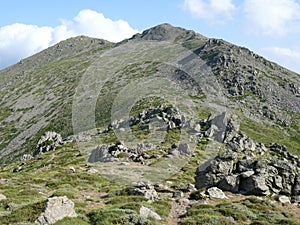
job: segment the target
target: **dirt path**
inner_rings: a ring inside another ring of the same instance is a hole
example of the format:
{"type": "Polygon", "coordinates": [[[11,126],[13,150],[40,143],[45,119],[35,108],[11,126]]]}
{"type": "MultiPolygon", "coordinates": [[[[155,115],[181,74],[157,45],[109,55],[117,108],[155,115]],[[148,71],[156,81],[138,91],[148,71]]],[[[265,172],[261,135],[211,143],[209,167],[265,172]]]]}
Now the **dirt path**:
{"type": "Polygon", "coordinates": [[[180,224],[181,220],[181,216],[185,215],[188,207],[189,205],[189,201],[186,199],[181,199],[177,200],[173,200],[172,205],[172,207],[169,216],[168,221],[168,225],[175,225],[180,224]]]}

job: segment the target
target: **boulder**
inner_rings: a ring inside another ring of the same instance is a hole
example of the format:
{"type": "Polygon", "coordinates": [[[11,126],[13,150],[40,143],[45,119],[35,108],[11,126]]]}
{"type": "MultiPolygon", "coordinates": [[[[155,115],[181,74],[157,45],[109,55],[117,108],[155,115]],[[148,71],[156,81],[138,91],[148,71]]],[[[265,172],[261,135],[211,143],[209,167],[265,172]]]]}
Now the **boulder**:
{"type": "Polygon", "coordinates": [[[208,189],[206,190],[208,191],[206,191],[208,195],[210,198],[225,199],[227,198],[223,191],[220,189],[216,187],[212,187],[208,189]]]}
{"type": "Polygon", "coordinates": [[[296,175],[294,171],[295,171],[293,167],[289,162],[281,160],[279,160],[272,163],[270,164],[278,170],[278,173],[282,179],[282,188],[280,191],[281,194],[290,196],[292,193],[292,189],[295,181],[296,175]]]}
{"type": "Polygon", "coordinates": [[[223,179],[228,175],[232,173],[233,169],[234,162],[236,158],[236,156],[232,154],[222,154],[224,155],[219,155],[212,159],[208,161],[199,167],[197,169],[195,180],[196,182],[195,187],[199,189],[205,187],[209,187],[213,186],[219,182],[223,179]]]}
{"type": "Polygon", "coordinates": [[[190,146],[188,144],[184,143],[180,143],[178,147],[178,152],[179,150],[180,155],[188,156],[192,154],[191,153],[190,146]]]}
{"type": "Polygon", "coordinates": [[[92,163],[99,162],[109,162],[118,161],[118,158],[113,157],[109,152],[109,148],[110,146],[103,144],[101,145],[100,145],[95,149],[92,151],[90,156],[89,157],[88,162],[92,163]]]}
{"type": "Polygon", "coordinates": [[[45,211],[40,215],[36,221],[37,223],[42,224],[53,224],[62,219],[66,217],[76,217],[77,215],[75,211],[74,210],[74,203],[65,196],[61,197],[57,197],[49,198],[47,201],[45,211]]]}
{"type": "Polygon", "coordinates": [[[239,187],[240,179],[238,175],[229,175],[219,182],[218,187],[219,188],[224,191],[230,191],[234,193],[237,193],[239,191],[239,187]]]}
{"type": "Polygon", "coordinates": [[[270,192],[269,188],[266,184],[266,179],[267,173],[265,176],[261,175],[253,175],[245,179],[241,179],[240,182],[240,192],[244,194],[251,194],[259,196],[265,196],[270,194],[270,192]]]}
{"type": "Polygon", "coordinates": [[[151,217],[157,220],[161,220],[160,214],[159,216],[157,213],[150,209],[146,207],[142,206],[141,205],[140,212],[140,216],[147,219],[149,217],[151,217]]]}

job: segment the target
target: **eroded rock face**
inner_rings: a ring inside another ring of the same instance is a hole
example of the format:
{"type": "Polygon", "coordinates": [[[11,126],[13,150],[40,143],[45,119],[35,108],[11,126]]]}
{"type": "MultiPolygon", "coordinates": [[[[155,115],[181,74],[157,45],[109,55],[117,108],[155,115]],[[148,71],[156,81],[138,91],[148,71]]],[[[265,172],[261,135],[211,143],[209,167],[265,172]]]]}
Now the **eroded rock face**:
{"type": "Polygon", "coordinates": [[[44,212],[40,215],[36,221],[38,223],[43,225],[46,224],[53,224],[62,219],[66,217],[76,217],[77,215],[75,211],[74,210],[74,203],[65,196],[63,197],[57,197],[49,198],[46,204],[46,207],[44,212]]]}

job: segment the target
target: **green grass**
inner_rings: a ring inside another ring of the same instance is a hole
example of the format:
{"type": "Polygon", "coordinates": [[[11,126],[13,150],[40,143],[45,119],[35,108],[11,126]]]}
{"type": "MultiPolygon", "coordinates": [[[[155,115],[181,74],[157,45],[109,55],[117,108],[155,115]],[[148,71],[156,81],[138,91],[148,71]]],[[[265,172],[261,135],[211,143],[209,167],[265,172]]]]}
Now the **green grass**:
{"type": "Polygon", "coordinates": [[[244,200],[233,202],[226,202],[220,203],[214,206],[210,205],[202,204],[196,204],[189,208],[187,213],[184,219],[182,224],[224,224],[288,224],[292,225],[299,224],[290,216],[288,212],[284,212],[271,203],[267,200],[261,200],[255,197],[251,197],[244,200]]]}
{"type": "Polygon", "coordinates": [[[300,154],[300,143],[299,130],[293,130],[281,127],[280,125],[268,125],[264,123],[258,123],[251,120],[247,118],[243,117],[242,121],[241,119],[241,124],[240,129],[246,133],[249,137],[258,142],[265,143],[263,144],[267,145],[272,142],[276,142],[287,147],[287,150],[295,154],[300,154]]]}

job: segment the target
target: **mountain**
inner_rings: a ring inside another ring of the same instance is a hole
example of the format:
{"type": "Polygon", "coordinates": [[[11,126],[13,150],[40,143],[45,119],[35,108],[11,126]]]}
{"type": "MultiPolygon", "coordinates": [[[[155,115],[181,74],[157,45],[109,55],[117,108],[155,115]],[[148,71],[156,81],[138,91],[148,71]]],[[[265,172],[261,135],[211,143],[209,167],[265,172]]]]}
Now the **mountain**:
{"type": "Polygon", "coordinates": [[[220,39],[208,38],[189,30],[162,24],[145,31],[119,43],[111,43],[104,40],[80,36],[63,41],[12,66],[0,71],[0,155],[1,169],[0,206],[0,220],[2,224],[34,223],[36,219],[40,224],[47,223],[46,212],[42,213],[46,202],[58,201],[55,197],[66,196],[75,203],[75,212],[68,213],[73,217],[63,219],[55,224],[175,224],[179,223],[186,224],[300,224],[298,215],[300,198],[300,157],[300,76],[246,49],[220,39]]]}

